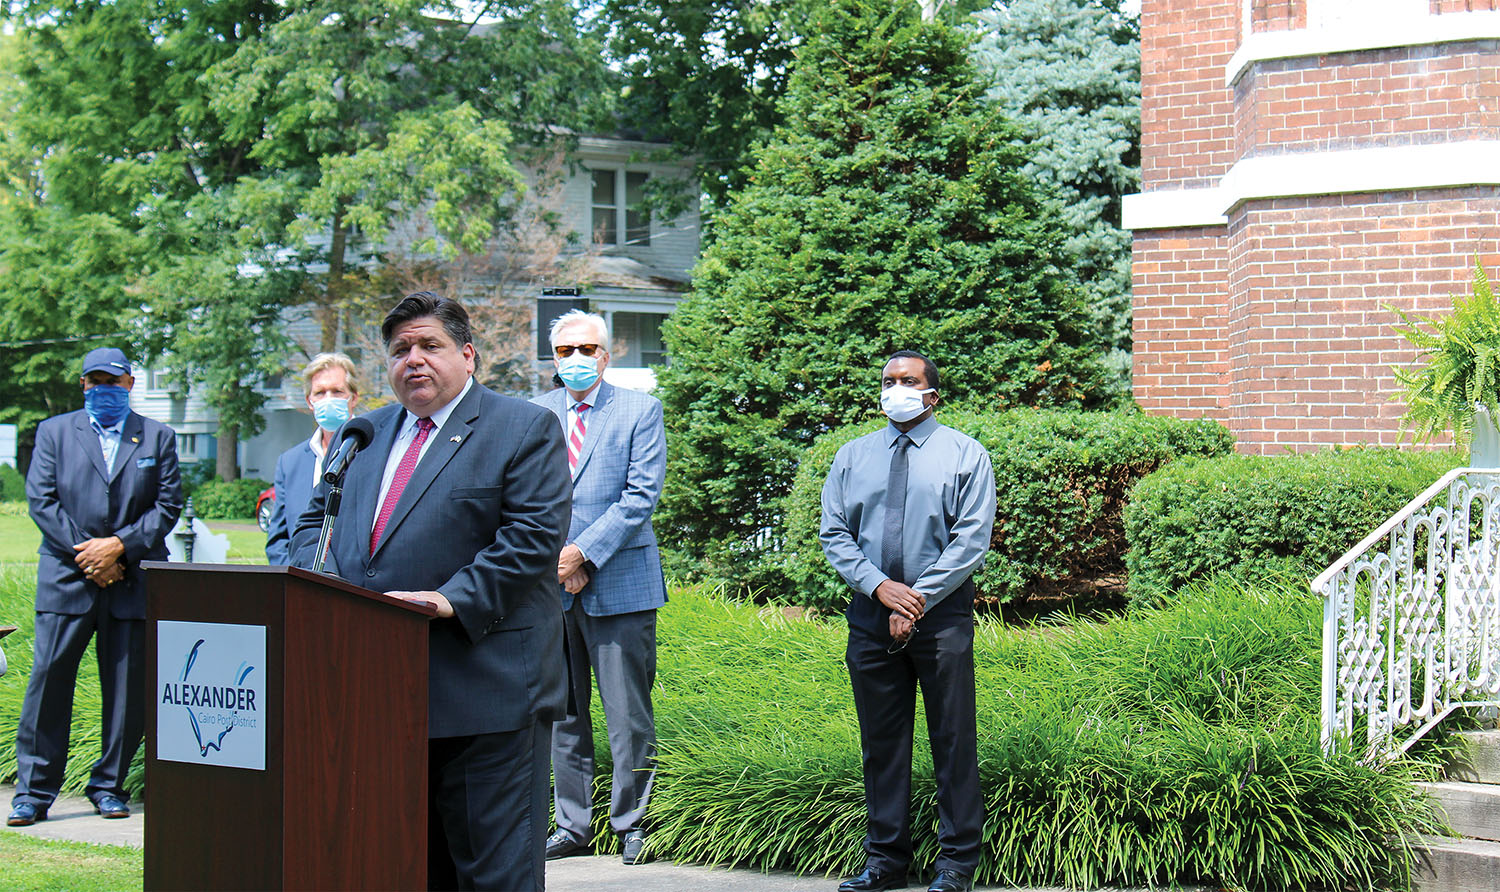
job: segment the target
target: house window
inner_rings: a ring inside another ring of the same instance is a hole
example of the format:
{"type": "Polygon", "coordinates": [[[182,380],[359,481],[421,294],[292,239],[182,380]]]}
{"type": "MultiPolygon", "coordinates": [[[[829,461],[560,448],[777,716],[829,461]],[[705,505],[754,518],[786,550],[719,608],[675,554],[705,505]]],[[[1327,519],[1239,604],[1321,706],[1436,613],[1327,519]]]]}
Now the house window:
{"type": "Polygon", "coordinates": [[[648,173],[627,172],[625,179],[626,184],[625,207],[626,243],[635,246],[650,246],[650,218],[644,206],[646,196],[645,191],[648,173]]]}
{"type": "Polygon", "coordinates": [[[594,244],[619,244],[618,213],[618,203],[616,193],[617,172],[610,170],[591,170],[592,194],[592,231],[594,244]]]}
{"type": "Polygon", "coordinates": [[[177,433],[177,440],[178,453],[183,456],[197,457],[197,434],[191,433],[177,433]]]}
{"type": "Polygon", "coordinates": [[[649,174],[641,172],[627,172],[611,169],[591,169],[591,226],[593,243],[600,245],[622,245],[648,246],[650,242],[650,218],[644,207],[649,174]]]}
{"type": "Polygon", "coordinates": [[[612,316],[612,334],[613,346],[611,361],[614,365],[629,368],[666,365],[668,361],[661,333],[661,326],[668,315],[664,313],[614,312],[612,316]]]}

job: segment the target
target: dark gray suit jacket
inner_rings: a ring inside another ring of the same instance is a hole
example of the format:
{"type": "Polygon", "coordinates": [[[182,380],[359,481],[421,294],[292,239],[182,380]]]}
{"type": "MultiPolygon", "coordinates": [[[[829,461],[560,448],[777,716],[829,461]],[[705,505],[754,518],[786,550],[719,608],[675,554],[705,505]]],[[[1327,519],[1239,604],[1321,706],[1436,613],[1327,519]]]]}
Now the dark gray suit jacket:
{"type": "Polygon", "coordinates": [[[46,419],[38,426],[26,486],[30,515],[43,534],[39,552],[36,610],[67,615],[87,614],[101,589],[89,582],[74,562],[74,545],[90,538],[118,536],[124,545],[125,578],[110,588],[110,614],[121,619],[145,619],[146,596],[139,564],[142,560],[167,560],[165,541],[181,512],[183,501],[174,431],[163,424],[131,412],[126,418],[112,474],[106,472],[102,448],[84,409],[46,419]]]}
{"type": "MultiPolygon", "coordinates": [[[[566,668],[562,659],[562,622],[555,567],[568,524],[570,505],[566,452],[554,415],[525,401],[495,394],[476,382],[434,438],[404,489],[373,556],[368,548],[384,469],[405,412],[396,404],[367,415],[376,430],[371,445],[350,463],[326,570],[374,591],[437,590],[452,603],[456,616],[432,621],[430,629],[429,737],[451,737],[521,729],[535,720],[560,720],[566,703],[566,668]]],[[[297,523],[291,549],[293,566],[312,567],[327,489],[321,484],[297,523]]]]}

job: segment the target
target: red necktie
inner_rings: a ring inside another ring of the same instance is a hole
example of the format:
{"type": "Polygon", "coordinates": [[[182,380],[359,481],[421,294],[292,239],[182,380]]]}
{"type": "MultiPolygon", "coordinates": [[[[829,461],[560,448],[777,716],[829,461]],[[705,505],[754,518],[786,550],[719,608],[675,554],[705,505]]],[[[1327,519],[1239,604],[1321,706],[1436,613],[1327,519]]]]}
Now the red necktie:
{"type": "Polygon", "coordinates": [[[576,408],[575,413],[576,420],[568,440],[568,459],[571,472],[576,473],[576,469],[586,432],[585,412],[591,407],[586,403],[579,403],[576,408]]]}
{"type": "Polygon", "coordinates": [[[420,456],[422,447],[430,432],[436,428],[434,424],[429,418],[420,418],[417,422],[417,433],[402,457],[372,529],[369,550],[373,553],[401,495],[411,476],[420,456]]]}

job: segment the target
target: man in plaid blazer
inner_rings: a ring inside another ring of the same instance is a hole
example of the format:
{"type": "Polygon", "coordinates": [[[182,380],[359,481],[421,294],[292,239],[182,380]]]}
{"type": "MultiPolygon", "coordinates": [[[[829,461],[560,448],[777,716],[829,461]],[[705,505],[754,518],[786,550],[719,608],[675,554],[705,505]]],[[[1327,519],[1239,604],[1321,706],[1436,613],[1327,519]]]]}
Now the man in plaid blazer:
{"type": "Polygon", "coordinates": [[[656,663],[656,610],[666,602],[666,590],[651,515],[661,492],[666,463],[662,404],[654,397],[608,384],[601,377],[609,361],[609,336],[603,317],[575,310],[557,319],[550,330],[555,364],[564,386],[534,399],[557,415],[564,432],[573,487],[571,526],[557,565],[576,713],[555,724],[552,748],[557,832],[547,841],[548,860],[587,851],[591,837],[591,807],[594,766],[590,674],[597,678],[613,764],[610,810],[611,828],[621,837],[624,863],[639,862],[645,839],[643,821],[652,785],[655,732],[651,699],[656,663]]]}

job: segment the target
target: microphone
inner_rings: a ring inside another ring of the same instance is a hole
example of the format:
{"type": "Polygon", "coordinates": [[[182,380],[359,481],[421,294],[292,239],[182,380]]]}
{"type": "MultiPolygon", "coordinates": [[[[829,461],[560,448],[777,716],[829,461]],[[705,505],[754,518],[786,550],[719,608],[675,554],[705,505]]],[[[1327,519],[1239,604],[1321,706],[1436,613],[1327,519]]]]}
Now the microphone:
{"type": "Polygon", "coordinates": [[[340,430],[340,440],[337,450],[325,467],[323,474],[324,481],[330,484],[338,484],[356,453],[369,444],[374,432],[372,423],[366,417],[356,417],[345,423],[340,430]]]}

